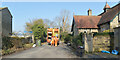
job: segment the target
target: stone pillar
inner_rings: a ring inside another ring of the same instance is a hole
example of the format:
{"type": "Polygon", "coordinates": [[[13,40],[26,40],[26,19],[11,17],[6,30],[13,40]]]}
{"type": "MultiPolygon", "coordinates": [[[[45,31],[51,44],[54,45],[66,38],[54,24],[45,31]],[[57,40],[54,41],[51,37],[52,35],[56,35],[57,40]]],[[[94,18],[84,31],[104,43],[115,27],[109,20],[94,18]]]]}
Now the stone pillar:
{"type": "Polygon", "coordinates": [[[84,41],[84,45],[85,51],[89,52],[93,52],[93,33],[84,33],[84,37],[83,35],[84,41]]]}
{"type": "Polygon", "coordinates": [[[83,34],[84,46],[85,51],[89,52],[88,51],[88,46],[86,40],[87,42],[87,38],[86,35],[88,34],[84,33],[83,34]]]}

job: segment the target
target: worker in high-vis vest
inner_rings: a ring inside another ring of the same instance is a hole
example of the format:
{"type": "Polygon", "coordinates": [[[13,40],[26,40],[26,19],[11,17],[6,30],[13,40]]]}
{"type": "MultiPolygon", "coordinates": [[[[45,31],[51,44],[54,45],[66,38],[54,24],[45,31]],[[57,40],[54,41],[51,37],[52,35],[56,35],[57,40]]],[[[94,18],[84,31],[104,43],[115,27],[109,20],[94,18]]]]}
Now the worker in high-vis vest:
{"type": "Polygon", "coordinates": [[[54,45],[55,38],[53,37],[55,36],[52,37],[51,46],[54,45]]]}
{"type": "Polygon", "coordinates": [[[55,46],[57,46],[58,39],[59,38],[55,37],[55,46]]]}

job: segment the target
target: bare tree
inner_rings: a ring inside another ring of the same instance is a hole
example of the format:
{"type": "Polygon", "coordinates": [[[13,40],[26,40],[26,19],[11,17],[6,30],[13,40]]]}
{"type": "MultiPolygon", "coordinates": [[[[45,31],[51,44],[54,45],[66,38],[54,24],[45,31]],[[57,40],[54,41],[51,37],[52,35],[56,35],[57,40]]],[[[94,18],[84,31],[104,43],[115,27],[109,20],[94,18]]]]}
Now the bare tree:
{"type": "Polygon", "coordinates": [[[62,10],[60,16],[58,17],[56,17],[57,26],[60,27],[62,27],[62,32],[69,32],[70,30],[70,21],[71,23],[70,16],[70,12],[67,10],[62,10]]]}
{"type": "Polygon", "coordinates": [[[57,27],[56,21],[52,21],[48,19],[44,19],[45,28],[52,27],[57,27]]]}

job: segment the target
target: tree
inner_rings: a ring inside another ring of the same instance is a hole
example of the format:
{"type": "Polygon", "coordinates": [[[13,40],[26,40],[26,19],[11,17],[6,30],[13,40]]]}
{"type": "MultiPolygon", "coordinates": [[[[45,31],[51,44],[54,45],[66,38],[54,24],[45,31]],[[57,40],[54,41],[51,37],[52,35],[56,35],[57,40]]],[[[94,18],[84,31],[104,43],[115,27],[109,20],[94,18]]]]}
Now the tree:
{"type": "Polygon", "coordinates": [[[70,32],[70,21],[71,23],[70,16],[70,12],[67,10],[62,10],[60,16],[55,18],[57,25],[59,28],[62,28],[62,32],[70,32]]]}
{"type": "Polygon", "coordinates": [[[57,22],[56,21],[52,21],[48,19],[44,19],[45,28],[52,27],[57,27],[57,23],[56,25],[57,22]]]}
{"type": "Polygon", "coordinates": [[[32,30],[36,40],[41,39],[42,36],[43,38],[44,34],[44,26],[39,24],[40,25],[36,25],[32,27],[34,28],[32,30]]]}
{"type": "Polygon", "coordinates": [[[44,32],[46,31],[44,27],[45,25],[42,19],[37,19],[31,22],[27,22],[26,25],[26,30],[29,31],[33,31],[33,32],[35,39],[35,40],[42,39],[40,38],[44,37],[44,32]]]}

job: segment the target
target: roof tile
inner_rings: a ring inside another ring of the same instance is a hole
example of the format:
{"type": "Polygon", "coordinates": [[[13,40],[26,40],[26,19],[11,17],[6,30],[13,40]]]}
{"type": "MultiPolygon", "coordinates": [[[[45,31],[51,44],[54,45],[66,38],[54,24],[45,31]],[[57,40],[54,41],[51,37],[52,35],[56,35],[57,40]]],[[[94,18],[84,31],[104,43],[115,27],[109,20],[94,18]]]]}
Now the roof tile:
{"type": "Polygon", "coordinates": [[[101,17],[102,16],[84,16],[77,15],[73,16],[73,17],[75,21],[76,26],[77,24],[76,28],[98,28],[97,25],[101,17]]]}

